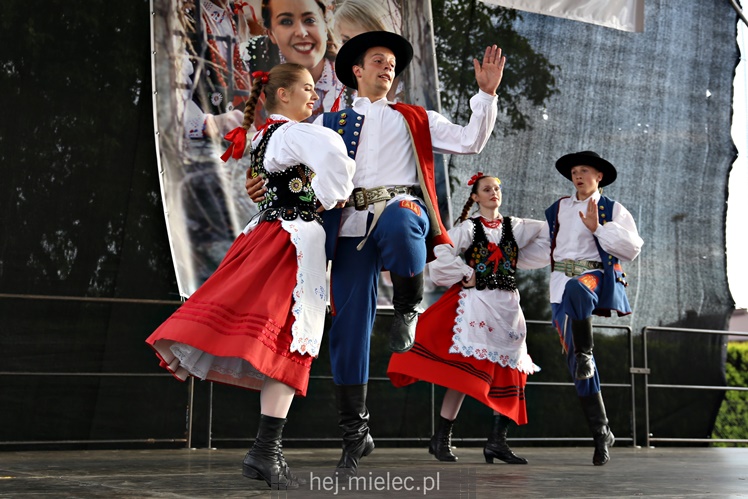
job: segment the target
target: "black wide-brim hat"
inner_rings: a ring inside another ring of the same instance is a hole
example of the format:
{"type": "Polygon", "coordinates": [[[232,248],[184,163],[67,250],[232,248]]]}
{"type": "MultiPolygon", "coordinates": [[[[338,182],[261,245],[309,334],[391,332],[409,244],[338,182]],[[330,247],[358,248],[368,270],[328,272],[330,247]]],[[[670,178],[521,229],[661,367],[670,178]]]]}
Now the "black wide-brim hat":
{"type": "Polygon", "coordinates": [[[571,181],[571,169],[575,166],[591,166],[603,173],[603,177],[599,184],[599,187],[604,187],[611,184],[616,180],[617,172],[614,166],[595,152],[591,151],[583,151],[563,156],[557,160],[555,165],[557,170],[565,177],[571,181]]]}
{"type": "Polygon", "coordinates": [[[411,62],[413,55],[412,45],[404,38],[396,33],[385,31],[370,31],[358,35],[345,42],[338,51],[335,62],[335,71],[338,78],[343,84],[350,88],[357,89],[357,82],[352,70],[355,61],[371,47],[386,47],[394,53],[396,59],[395,76],[399,75],[411,62]]]}

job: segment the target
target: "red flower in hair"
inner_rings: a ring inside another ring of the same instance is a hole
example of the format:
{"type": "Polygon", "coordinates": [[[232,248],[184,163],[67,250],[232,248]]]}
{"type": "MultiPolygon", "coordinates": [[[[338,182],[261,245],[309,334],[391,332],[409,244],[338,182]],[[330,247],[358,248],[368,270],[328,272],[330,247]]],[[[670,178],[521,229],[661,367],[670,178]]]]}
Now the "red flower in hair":
{"type": "Polygon", "coordinates": [[[268,81],[269,73],[264,71],[256,71],[252,73],[251,74],[253,80],[258,79],[260,79],[263,85],[268,83],[268,81]]]}
{"type": "Polygon", "coordinates": [[[486,175],[483,174],[483,172],[478,172],[477,174],[473,175],[469,181],[467,183],[468,186],[471,186],[481,178],[482,178],[486,175]]]}

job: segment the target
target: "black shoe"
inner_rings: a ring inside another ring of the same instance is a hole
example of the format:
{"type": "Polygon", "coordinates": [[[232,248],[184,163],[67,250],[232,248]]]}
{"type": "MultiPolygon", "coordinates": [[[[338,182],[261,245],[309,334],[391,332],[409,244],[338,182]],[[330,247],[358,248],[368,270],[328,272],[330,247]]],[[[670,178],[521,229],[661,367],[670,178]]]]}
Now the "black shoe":
{"type": "Polygon", "coordinates": [[[390,340],[388,346],[389,350],[393,353],[406,353],[414,344],[416,328],[419,314],[415,312],[403,314],[395,309],[390,330],[390,340]]]}
{"type": "Polygon", "coordinates": [[[579,380],[583,380],[591,378],[594,374],[594,365],[591,354],[583,353],[576,353],[575,356],[576,362],[575,379],[579,380]]]}
{"type": "Polygon", "coordinates": [[[254,444],[244,457],[242,469],[243,476],[253,479],[263,480],[273,489],[297,489],[299,484],[295,476],[291,472],[281,454],[281,436],[286,419],[261,415],[257,436],[254,444]]]}
{"type": "Polygon", "coordinates": [[[423,299],[424,285],[423,273],[410,277],[403,277],[390,272],[393,288],[393,300],[394,315],[390,330],[389,349],[394,353],[404,353],[412,347],[415,339],[416,328],[419,314],[417,308],[423,299]]]}
{"type": "Polygon", "coordinates": [[[527,460],[515,454],[509,447],[506,440],[508,429],[511,419],[503,415],[494,415],[494,422],[491,434],[488,439],[483,452],[486,463],[492,464],[495,458],[509,464],[527,464],[527,460]]]}
{"type": "Polygon", "coordinates": [[[339,426],[343,431],[342,455],[337,465],[337,469],[341,474],[350,476],[357,475],[358,463],[361,458],[367,456],[374,450],[375,446],[368,427],[369,413],[366,404],[367,384],[360,385],[335,385],[336,397],[339,416],[339,426]]]}
{"type": "Polygon", "coordinates": [[[593,464],[596,466],[601,466],[606,464],[610,460],[610,456],[608,448],[613,446],[615,442],[615,438],[612,432],[608,426],[605,426],[600,433],[593,435],[593,438],[595,446],[595,450],[593,456],[593,464]]]}
{"type": "Polygon", "coordinates": [[[454,462],[459,459],[452,453],[451,446],[451,437],[454,420],[451,421],[439,416],[439,423],[435,433],[431,438],[429,448],[429,453],[435,456],[439,461],[450,462],[454,462]]]}
{"type": "Polygon", "coordinates": [[[591,318],[587,318],[582,320],[571,320],[572,333],[576,363],[575,378],[578,380],[590,379],[594,374],[594,364],[592,354],[594,345],[591,318]]]}
{"type": "Polygon", "coordinates": [[[615,442],[615,438],[609,426],[604,404],[601,393],[599,392],[591,396],[583,397],[579,397],[593,437],[595,448],[593,456],[593,464],[597,466],[605,465],[610,460],[609,447],[613,446],[615,442]]]}

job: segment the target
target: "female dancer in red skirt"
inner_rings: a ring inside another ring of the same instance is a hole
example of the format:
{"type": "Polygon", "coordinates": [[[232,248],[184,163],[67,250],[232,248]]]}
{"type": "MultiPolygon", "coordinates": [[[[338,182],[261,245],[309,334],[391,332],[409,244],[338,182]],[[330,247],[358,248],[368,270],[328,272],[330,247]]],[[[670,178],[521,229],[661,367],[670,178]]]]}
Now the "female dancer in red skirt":
{"type": "Polygon", "coordinates": [[[266,123],[251,139],[252,164],[249,175],[264,175],[268,194],[260,205],[260,215],[247,226],[234,242],[218,268],[192,296],[147,339],[165,368],[181,381],[191,376],[260,391],[261,415],[257,438],[243,461],[243,475],[288,489],[298,486],[297,479],[289,470],[281,452],[281,434],[294,395],[306,396],[312,359],[318,355],[324,323],[327,296],[326,281],[325,233],[317,212],[335,207],[350,196],[355,163],[348,156],[343,142],[336,133],[323,127],[300,122],[309,117],[318,98],[310,72],[298,64],[280,64],[270,71],[253,73],[253,87],[245,109],[244,125],[225,137],[233,143],[222,159],[243,157],[249,128],[260,93],[264,91],[266,109],[271,113],[266,123]]]}
{"type": "Polygon", "coordinates": [[[539,369],[528,355],[525,342],[526,326],[514,277],[516,268],[538,268],[548,265],[547,249],[533,245],[543,226],[543,222],[502,216],[499,211],[502,200],[500,179],[478,172],[468,183],[473,189],[456,226],[448,232],[455,246],[441,245],[435,248],[436,260],[429,264],[430,275],[436,284],[452,287],[419,318],[414,346],[408,353],[392,355],[387,372],[394,386],[402,387],[420,380],[446,387],[437,430],[430,440],[429,452],[441,461],[457,461],[451,450],[451,435],[453,425],[465,396],[469,395],[494,410],[494,425],[484,449],[485,462],[493,463],[494,457],[510,464],[527,464],[526,460],[514,454],[505,441],[510,420],[526,425],[527,419],[524,392],[527,376],[539,369]],[[479,206],[478,216],[467,220],[469,209],[477,202],[479,206]]]}

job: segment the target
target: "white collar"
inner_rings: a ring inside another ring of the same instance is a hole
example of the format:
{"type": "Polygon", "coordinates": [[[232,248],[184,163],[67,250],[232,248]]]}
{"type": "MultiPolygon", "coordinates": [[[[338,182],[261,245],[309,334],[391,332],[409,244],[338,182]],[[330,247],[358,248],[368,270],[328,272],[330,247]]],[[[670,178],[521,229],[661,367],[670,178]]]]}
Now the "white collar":
{"type": "Polygon", "coordinates": [[[589,201],[589,199],[593,199],[595,202],[599,202],[601,195],[599,190],[596,190],[592,195],[587,198],[583,200],[581,200],[577,199],[577,192],[576,189],[570,197],[572,203],[585,203],[589,201]]]}
{"type": "Polygon", "coordinates": [[[374,106],[386,106],[391,103],[384,97],[372,103],[368,97],[356,97],[353,103],[353,110],[360,114],[365,114],[369,107],[374,106]]]}

